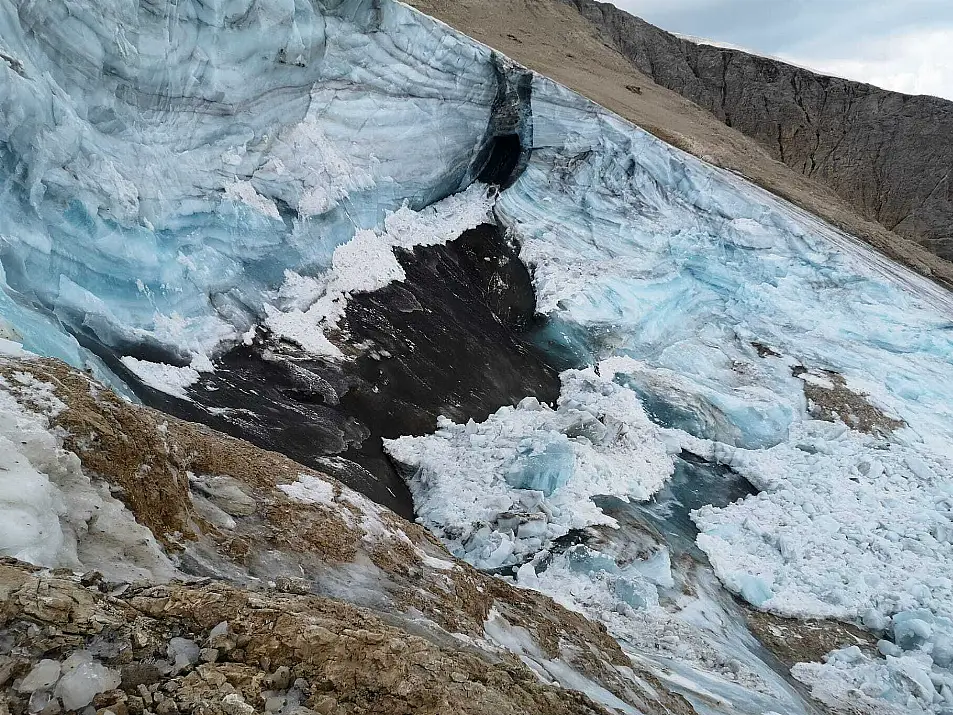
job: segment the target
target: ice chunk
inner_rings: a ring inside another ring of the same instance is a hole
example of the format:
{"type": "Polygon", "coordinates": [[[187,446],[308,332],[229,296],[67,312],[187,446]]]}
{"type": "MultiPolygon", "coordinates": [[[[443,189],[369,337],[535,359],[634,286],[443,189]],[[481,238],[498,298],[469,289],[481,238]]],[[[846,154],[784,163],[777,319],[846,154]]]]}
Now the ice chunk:
{"type": "Polygon", "coordinates": [[[742,597],[756,607],[760,607],[773,597],[773,593],[769,585],[763,580],[757,577],[745,574],[739,578],[738,587],[738,591],[742,597]]]}
{"type": "Polygon", "coordinates": [[[561,435],[562,439],[556,439],[545,446],[541,451],[518,457],[516,463],[507,469],[505,477],[507,484],[516,489],[540,490],[545,496],[551,496],[554,492],[567,484],[572,477],[575,463],[575,454],[567,439],[561,435]]]}
{"type": "Polygon", "coordinates": [[[200,648],[198,644],[192,640],[178,637],[174,637],[170,641],[167,648],[168,657],[172,663],[173,670],[178,673],[198,663],[200,656],[200,648]]]}
{"type": "Polygon", "coordinates": [[[632,567],[647,581],[663,588],[672,588],[675,584],[671,568],[671,557],[668,549],[663,547],[646,560],[638,561],[632,564],[632,567]]]}
{"type": "Polygon", "coordinates": [[[934,619],[930,612],[922,611],[900,613],[894,616],[892,626],[894,642],[904,650],[913,650],[918,649],[928,642],[933,634],[933,627],[932,623],[934,619]]]}
{"type": "Polygon", "coordinates": [[[72,655],[62,663],[63,674],[56,687],[54,693],[62,702],[66,710],[79,710],[90,704],[96,695],[119,687],[121,679],[119,672],[105,667],[84,650],[72,655]]]}
{"type": "Polygon", "coordinates": [[[51,659],[42,659],[23,679],[17,688],[18,692],[29,693],[39,690],[45,690],[52,689],[60,677],[61,671],[61,667],[59,662],[51,659]]]}

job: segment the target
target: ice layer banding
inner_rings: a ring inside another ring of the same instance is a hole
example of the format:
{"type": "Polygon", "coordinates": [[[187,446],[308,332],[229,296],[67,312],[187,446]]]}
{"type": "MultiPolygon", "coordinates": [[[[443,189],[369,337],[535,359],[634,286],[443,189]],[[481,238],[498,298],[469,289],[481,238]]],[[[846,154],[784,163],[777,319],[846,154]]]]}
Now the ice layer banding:
{"type": "Polygon", "coordinates": [[[881,656],[845,648],[823,664],[796,666],[795,675],[827,703],[854,696],[876,711],[947,713],[953,705],[950,655],[953,641],[953,493],[949,447],[953,434],[950,296],[833,229],[743,181],[673,149],[598,107],[396,2],[18,2],[0,1],[4,64],[0,64],[0,245],[2,334],[35,352],[93,369],[119,389],[127,387],[102,358],[123,358],[128,381],[151,379],[178,399],[192,399],[224,350],[256,336],[262,324],[323,361],[346,361],[347,336],[334,333],[352,295],[399,285],[407,271],[390,253],[415,250],[422,232],[437,247],[490,220],[513,241],[532,274],[550,355],[572,356],[558,406],[528,400],[485,419],[442,421],[434,434],[397,440],[391,453],[410,468],[417,510],[453,551],[485,568],[518,566],[516,579],[602,621],[635,657],[652,627],[680,629],[681,642],[661,641],[658,667],[700,686],[687,694],[700,712],[718,712],[701,690],[745,707],[810,713],[806,700],[751,660],[735,668],[711,654],[742,637],[730,623],[716,638],[685,613],[663,607],[675,571],[667,546],[657,543],[645,559],[620,565],[616,553],[555,552],[550,545],[565,529],[623,527],[590,497],[649,498],[667,481],[683,449],[738,473],[761,493],[693,513],[701,547],[722,583],[753,606],[786,616],[832,618],[859,624],[877,635],[881,656]],[[381,259],[351,285],[338,270],[358,239],[381,259]],[[486,212],[479,181],[503,188],[486,212]],[[478,473],[490,480],[486,490],[454,489],[478,473]]]}

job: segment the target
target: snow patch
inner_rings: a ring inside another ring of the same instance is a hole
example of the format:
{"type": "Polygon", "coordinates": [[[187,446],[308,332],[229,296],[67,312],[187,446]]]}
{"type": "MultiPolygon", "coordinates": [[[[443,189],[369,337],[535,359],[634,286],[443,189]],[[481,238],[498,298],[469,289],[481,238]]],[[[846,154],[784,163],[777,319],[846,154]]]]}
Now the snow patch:
{"type": "Polygon", "coordinates": [[[85,475],[77,455],[62,448],[62,431],[50,428],[49,419],[66,408],[55,395],[52,386],[24,373],[15,373],[11,379],[0,378],[0,490],[0,553],[42,566],[72,568],[75,572],[96,568],[109,578],[130,581],[141,578],[167,580],[177,573],[149,530],[138,523],[122,503],[111,496],[108,484],[85,475]]]}
{"type": "Polygon", "coordinates": [[[277,207],[273,201],[259,194],[252,183],[248,181],[236,181],[225,186],[224,195],[227,200],[243,203],[269,218],[280,220],[280,215],[277,207]]]}
{"type": "Polygon", "coordinates": [[[205,355],[195,357],[190,365],[181,367],[160,363],[156,363],[142,360],[129,356],[122,357],[121,362],[146,385],[152,388],[183,400],[191,401],[187,389],[198,382],[201,378],[201,372],[210,372],[214,371],[211,361],[205,355]]]}
{"type": "Polygon", "coordinates": [[[311,475],[303,474],[298,476],[297,482],[287,485],[278,485],[279,489],[292,499],[304,504],[319,504],[330,506],[334,504],[334,485],[326,480],[311,475]]]}
{"type": "Polygon", "coordinates": [[[276,305],[266,305],[267,318],[265,324],[275,336],[293,341],[310,353],[338,358],[344,355],[326,336],[326,331],[335,329],[345,312],[348,298],[353,294],[372,292],[407,277],[393,252],[397,248],[410,249],[414,247],[444,244],[457,238],[464,232],[481,224],[493,222],[492,213],[496,195],[486,185],[474,184],[461,193],[451,196],[418,212],[412,210],[406,205],[386,217],[381,231],[368,230],[358,231],[351,240],[335,249],[329,273],[315,278],[304,277],[292,271],[285,272],[285,281],[276,296],[276,305]]]}

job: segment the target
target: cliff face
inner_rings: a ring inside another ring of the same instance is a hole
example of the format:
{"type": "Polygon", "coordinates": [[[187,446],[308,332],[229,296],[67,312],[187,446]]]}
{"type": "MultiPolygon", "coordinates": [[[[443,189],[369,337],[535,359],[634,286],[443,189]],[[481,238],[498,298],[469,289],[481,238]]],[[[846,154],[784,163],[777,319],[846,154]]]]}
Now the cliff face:
{"type": "Polygon", "coordinates": [[[709,111],[729,126],[758,141],[776,159],[804,175],[826,183],[864,217],[922,245],[946,260],[953,259],[953,185],[950,180],[950,168],[953,164],[953,102],[927,96],[910,96],[843,79],[823,76],[776,60],[734,50],[698,44],[672,35],[611,5],[585,0],[564,0],[592,22],[610,44],[659,85],[678,93],[709,111]]]}

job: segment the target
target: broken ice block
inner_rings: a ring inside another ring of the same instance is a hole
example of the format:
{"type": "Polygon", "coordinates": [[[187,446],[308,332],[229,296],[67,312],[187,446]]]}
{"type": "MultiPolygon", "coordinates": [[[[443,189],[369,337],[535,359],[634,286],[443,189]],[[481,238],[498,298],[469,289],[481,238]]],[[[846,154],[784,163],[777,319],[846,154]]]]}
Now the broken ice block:
{"type": "Polygon", "coordinates": [[[550,496],[558,489],[566,485],[572,476],[575,464],[575,457],[572,447],[564,437],[548,444],[542,452],[537,452],[521,457],[505,474],[506,481],[512,488],[542,491],[546,496],[550,496]]]}

